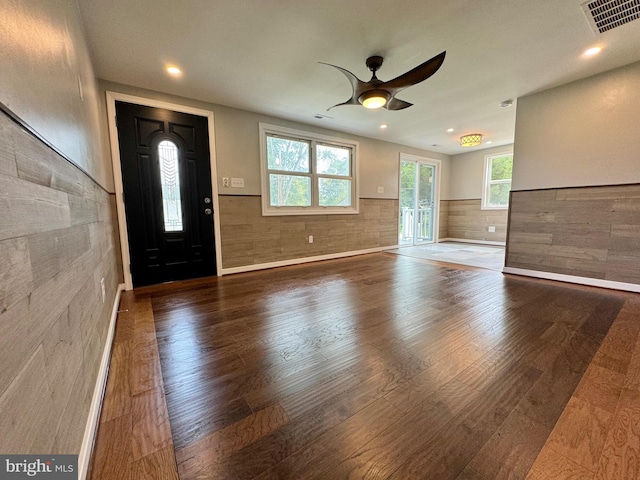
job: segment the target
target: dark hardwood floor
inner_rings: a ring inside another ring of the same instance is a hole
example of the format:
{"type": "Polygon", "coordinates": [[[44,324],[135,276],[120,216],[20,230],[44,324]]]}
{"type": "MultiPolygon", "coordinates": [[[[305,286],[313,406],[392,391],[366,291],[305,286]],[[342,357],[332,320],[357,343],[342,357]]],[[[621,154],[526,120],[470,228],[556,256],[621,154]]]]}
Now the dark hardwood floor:
{"type": "MultiPolygon", "coordinates": [[[[562,438],[555,447],[550,436],[570,399],[574,402],[587,367],[614,371],[616,355],[600,356],[613,321],[626,315],[630,352],[634,352],[640,319],[637,296],[515,277],[484,269],[445,266],[397,255],[375,254],[140,290],[122,300],[131,308],[117,328],[114,355],[93,463],[92,478],[175,478],[176,468],[180,479],[472,479],[525,478],[530,471],[539,478],[563,478],[532,466],[538,455],[571,457],[573,450],[562,451],[562,438]],[[153,420],[136,420],[135,405],[146,405],[153,420]],[[130,360],[118,362],[118,339],[126,343],[130,360]],[[121,371],[133,378],[130,369],[141,370],[130,383],[111,379],[121,371]],[[110,461],[129,469],[115,476],[110,461]],[[125,448],[127,430],[139,439],[125,448]],[[108,433],[124,421],[125,434],[108,433]]],[[[594,479],[606,445],[603,439],[597,452],[587,441],[586,449],[595,460],[575,463],[594,479]]],[[[614,419],[623,381],[614,399],[609,390],[610,424],[614,419]]],[[[633,363],[630,353],[622,378],[633,363]]],[[[572,431],[571,417],[564,429],[572,431]]]]}

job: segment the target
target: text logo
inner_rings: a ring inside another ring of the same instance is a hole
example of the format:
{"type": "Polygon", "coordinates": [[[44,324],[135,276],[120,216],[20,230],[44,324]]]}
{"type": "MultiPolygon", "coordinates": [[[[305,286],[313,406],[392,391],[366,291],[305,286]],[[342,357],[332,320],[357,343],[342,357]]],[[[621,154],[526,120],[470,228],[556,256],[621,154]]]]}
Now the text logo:
{"type": "Polygon", "coordinates": [[[49,480],[77,480],[78,464],[78,455],[0,455],[0,480],[36,479],[49,480]]]}

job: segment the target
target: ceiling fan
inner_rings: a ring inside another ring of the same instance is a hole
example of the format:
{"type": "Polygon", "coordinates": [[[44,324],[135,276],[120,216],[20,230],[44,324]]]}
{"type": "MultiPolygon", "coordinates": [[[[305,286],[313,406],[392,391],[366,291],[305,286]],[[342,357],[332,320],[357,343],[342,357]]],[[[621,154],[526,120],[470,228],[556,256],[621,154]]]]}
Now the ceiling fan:
{"type": "Polygon", "coordinates": [[[343,73],[351,83],[353,90],[352,97],[347,101],[335,105],[326,110],[339,106],[348,105],[361,105],[371,109],[383,107],[389,110],[400,110],[411,106],[411,103],[395,98],[396,94],[406,88],[422,82],[433,75],[441,67],[446,54],[446,50],[407,72],[387,82],[383,82],[376,77],[376,73],[380,68],[383,62],[383,56],[371,56],[366,61],[366,65],[372,72],[372,78],[367,82],[363,82],[346,69],[330,64],[322,62],[320,63],[334,67],[343,73]]]}

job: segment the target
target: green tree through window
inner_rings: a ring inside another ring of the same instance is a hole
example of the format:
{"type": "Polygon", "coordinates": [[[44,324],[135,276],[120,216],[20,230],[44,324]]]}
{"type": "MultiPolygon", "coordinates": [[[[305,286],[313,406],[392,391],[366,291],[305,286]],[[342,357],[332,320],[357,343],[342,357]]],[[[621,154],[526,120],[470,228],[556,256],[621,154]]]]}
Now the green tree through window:
{"type": "MultiPolygon", "coordinates": [[[[295,138],[284,134],[267,132],[263,134],[266,157],[262,160],[267,164],[264,172],[267,190],[262,193],[267,196],[267,210],[288,214],[326,213],[330,213],[335,209],[341,209],[335,213],[355,213],[354,185],[355,149],[352,145],[335,144],[317,140],[311,135],[307,138],[295,138]]],[[[266,205],[263,201],[263,214],[266,205]]]]}
{"type": "Polygon", "coordinates": [[[310,173],[310,146],[308,142],[288,139],[272,136],[268,136],[267,141],[267,149],[268,167],[270,171],[278,171],[283,173],[270,173],[269,177],[270,189],[270,205],[275,206],[311,206],[310,177],[290,174],[283,172],[291,172],[310,173]]]}
{"type": "Polygon", "coordinates": [[[483,208],[489,209],[494,208],[507,208],[509,203],[509,194],[511,189],[511,185],[513,161],[513,156],[510,152],[509,154],[499,154],[485,157],[485,183],[483,195],[483,208]]]}

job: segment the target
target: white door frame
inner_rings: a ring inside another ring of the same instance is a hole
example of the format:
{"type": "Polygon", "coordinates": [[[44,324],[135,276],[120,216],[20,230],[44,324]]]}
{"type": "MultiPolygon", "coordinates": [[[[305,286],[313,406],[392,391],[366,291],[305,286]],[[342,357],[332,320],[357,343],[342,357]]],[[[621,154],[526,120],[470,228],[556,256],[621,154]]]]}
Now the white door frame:
{"type": "Polygon", "coordinates": [[[215,253],[216,257],[216,269],[218,277],[222,275],[222,258],[220,232],[220,223],[215,144],[214,115],[212,111],[195,108],[111,91],[106,91],[109,136],[116,198],[116,203],[118,218],[118,225],[121,243],[122,263],[126,290],[132,290],[133,286],[130,265],[129,243],[127,230],[126,213],[124,206],[123,187],[120,153],[116,121],[115,101],[120,101],[195,115],[208,118],[208,129],[212,190],[215,253]]]}
{"type": "MultiPolygon", "coordinates": [[[[441,168],[441,161],[436,159],[429,158],[401,152],[400,154],[398,166],[398,185],[399,207],[400,209],[401,179],[401,168],[402,162],[417,162],[417,164],[424,164],[433,166],[435,170],[434,187],[434,208],[433,231],[433,238],[432,242],[423,242],[426,243],[438,243],[439,239],[439,227],[440,205],[440,190],[441,168]]],[[[399,247],[410,246],[414,246],[416,242],[403,245],[399,243],[399,247]]],[[[418,178],[416,175],[416,182],[418,178]]]]}

